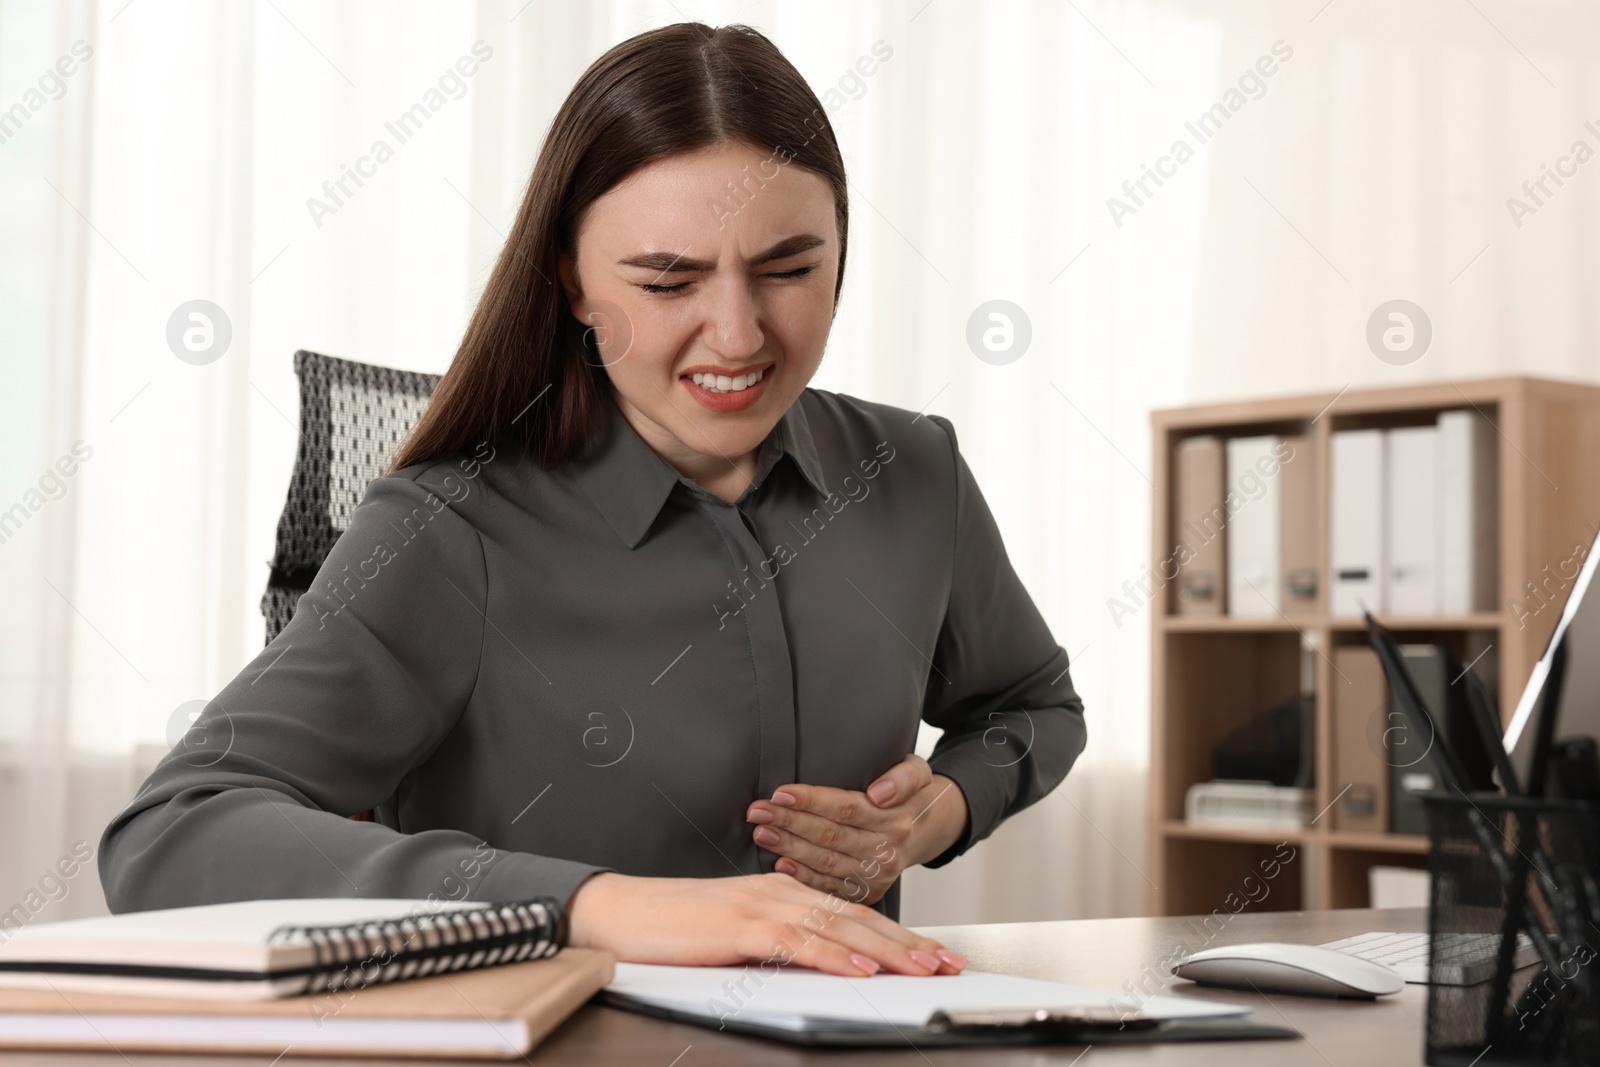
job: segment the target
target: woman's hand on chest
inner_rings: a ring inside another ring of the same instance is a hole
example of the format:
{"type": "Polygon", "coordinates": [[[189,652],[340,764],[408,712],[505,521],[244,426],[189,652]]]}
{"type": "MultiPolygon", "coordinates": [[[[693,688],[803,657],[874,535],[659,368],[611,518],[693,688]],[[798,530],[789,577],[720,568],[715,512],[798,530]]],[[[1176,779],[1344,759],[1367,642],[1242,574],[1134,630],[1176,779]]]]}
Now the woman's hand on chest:
{"type": "Polygon", "coordinates": [[[968,810],[962,791],[950,777],[934,774],[925,760],[912,754],[878,778],[865,792],[800,784],[780,786],[771,800],[757,800],[746,810],[756,844],[780,856],[774,868],[818,890],[868,904],[878,901],[904,870],[939,856],[962,836],[967,826],[968,810]]]}

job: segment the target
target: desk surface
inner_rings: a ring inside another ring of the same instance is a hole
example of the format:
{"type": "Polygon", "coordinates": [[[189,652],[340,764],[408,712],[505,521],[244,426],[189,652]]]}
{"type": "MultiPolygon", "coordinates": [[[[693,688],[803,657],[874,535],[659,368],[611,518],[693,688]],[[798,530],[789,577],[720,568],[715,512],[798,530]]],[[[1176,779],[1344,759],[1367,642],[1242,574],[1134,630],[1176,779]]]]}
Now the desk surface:
{"type": "MultiPolygon", "coordinates": [[[[1243,914],[1211,924],[1220,931],[1209,937],[1201,919],[1144,918],[940,927],[927,929],[947,946],[965,954],[975,968],[1116,989],[1147,974],[1144,989],[1247,1003],[1260,1022],[1285,1023],[1305,1034],[1305,1040],[1106,1047],[1046,1046],[1006,1049],[816,1051],[653,1019],[595,1005],[585,1007],[532,1053],[537,1066],[642,1064],[652,1067],[788,1067],[816,1063],[851,1067],[882,1064],[1023,1067],[1076,1064],[1087,1054],[1094,1063],[1271,1065],[1296,1064],[1372,1067],[1422,1063],[1425,987],[1409,985],[1399,994],[1368,1003],[1199,989],[1155,974],[1155,964],[1181,942],[1192,948],[1256,941],[1323,943],[1366,931],[1425,931],[1424,909],[1243,914]]],[[[170,1056],[0,1052],[2,1067],[147,1067],[176,1063],[186,1067],[267,1067],[267,1057],[170,1056]]],[[[379,1060],[285,1057],[276,1067],[420,1067],[479,1067],[497,1061],[379,1060]]]]}

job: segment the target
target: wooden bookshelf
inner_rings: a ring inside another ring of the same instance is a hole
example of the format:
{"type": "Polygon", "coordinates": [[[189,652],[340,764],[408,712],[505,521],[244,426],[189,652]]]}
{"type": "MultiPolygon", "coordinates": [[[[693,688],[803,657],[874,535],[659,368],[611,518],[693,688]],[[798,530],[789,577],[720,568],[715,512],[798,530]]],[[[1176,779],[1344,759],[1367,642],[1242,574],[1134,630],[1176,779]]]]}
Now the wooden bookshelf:
{"type": "Polygon", "coordinates": [[[1310,434],[1314,447],[1318,598],[1313,611],[1284,617],[1199,617],[1174,615],[1176,581],[1164,584],[1152,613],[1152,739],[1149,816],[1149,913],[1159,915],[1210,914],[1284,844],[1296,850],[1255,910],[1366,907],[1368,868],[1378,864],[1426,868],[1428,842],[1421,836],[1333,829],[1331,816],[1299,829],[1265,830],[1196,826],[1183,821],[1187,787],[1210,778],[1211,746],[1224,734],[1300,689],[1302,644],[1315,649],[1316,810],[1323,811],[1334,801],[1331,649],[1367,643],[1361,619],[1328,615],[1330,438],[1337,430],[1426,424],[1443,411],[1476,407],[1498,429],[1498,609],[1448,617],[1380,617],[1400,638],[1447,643],[1459,656],[1468,641],[1493,643],[1499,658],[1499,706],[1508,719],[1560,613],[1565,589],[1532,615],[1512,607],[1533,583],[1593,541],[1600,514],[1600,478],[1593,472],[1600,452],[1600,386],[1525,377],[1505,377],[1215,404],[1153,411],[1153,573],[1172,551],[1173,457],[1178,441],[1193,435],[1310,434]]]}

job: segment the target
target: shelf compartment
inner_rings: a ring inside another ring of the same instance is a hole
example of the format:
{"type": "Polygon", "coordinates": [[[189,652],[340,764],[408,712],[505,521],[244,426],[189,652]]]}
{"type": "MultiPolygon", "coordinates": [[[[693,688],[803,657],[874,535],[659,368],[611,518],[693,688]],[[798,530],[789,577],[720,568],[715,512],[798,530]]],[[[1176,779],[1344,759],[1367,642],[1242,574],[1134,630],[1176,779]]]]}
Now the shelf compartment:
{"type": "Polygon", "coordinates": [[[1225,735],[1300,691],[1301,656],[1299,635],[1291,629],[1278,632],[1192,632],[1164,634],[1161,643],[1167,666],[1161,699],[1167,710],[1163,740],[1165,809],[1158,814],[1164,819],[1182,819],[1187,789],[1193,784],[1211,780],[1211,754],[1216,743],[1225,735]]]}
{"type": "Polygon", "coordinates": [[[1302,842],[1219,840],[1170,836],[1161,841],[1165,870],[1171,873],[1159,891],[1166,914],[1230,917],[1245,912],[1302,910],[1305,903],[1304,884],[1310,849],[1302,842]]]}
{"type": "Polygon", "coordinates": [[[1387,837],[1404,839],[1416,836],[1422,847],[1414,852],[1392,850],[1388,841],[1372,841],[1379,847],[1357,848],[1338,846],[1329,849],[1326,855],[1324,896],[1326,908],[1366,908],[1371,906],[1368,871],[1373,866],[1404,867],[1424,871],[1428,869],[1427,838],[1416,835],[1388,835],[1374,834],[1361,836],[1377,839],[1387,837]]]}

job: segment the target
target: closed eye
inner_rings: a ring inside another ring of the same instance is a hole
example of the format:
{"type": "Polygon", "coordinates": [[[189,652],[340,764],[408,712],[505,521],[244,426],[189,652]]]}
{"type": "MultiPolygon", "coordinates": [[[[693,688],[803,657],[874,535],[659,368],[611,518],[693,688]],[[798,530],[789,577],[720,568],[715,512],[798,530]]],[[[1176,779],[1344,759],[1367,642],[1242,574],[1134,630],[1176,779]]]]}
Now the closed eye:
{"type": "MultiPolygon", "coordinates": [[[[671,294],[685,290],[692,282],[686,282],[669,285],[648,283],[638,286],[644,291],[655,294],[671,294]]],[[[796,279],[807,275],[815,268],[808,266],[782,272],[778,272],[766,275],[766,277],[782,279],[796,279]]]]}

